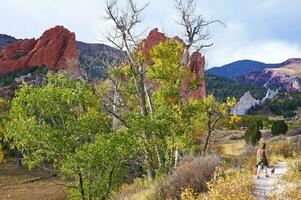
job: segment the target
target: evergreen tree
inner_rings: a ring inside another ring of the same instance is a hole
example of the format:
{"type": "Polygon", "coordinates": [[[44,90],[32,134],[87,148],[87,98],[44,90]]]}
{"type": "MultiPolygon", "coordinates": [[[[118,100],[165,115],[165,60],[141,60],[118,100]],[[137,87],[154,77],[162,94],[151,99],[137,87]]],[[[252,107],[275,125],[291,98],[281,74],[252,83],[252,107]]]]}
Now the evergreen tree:
{"type": "Polygon", "coordinates": [[[271,132],[273,136],[278,136],[276,135],[284,134],[286,133],[288,129],[288,125],[286,124],[284,120],[278,120],[276,121],[275,121],[272,123],[271,132]]]}

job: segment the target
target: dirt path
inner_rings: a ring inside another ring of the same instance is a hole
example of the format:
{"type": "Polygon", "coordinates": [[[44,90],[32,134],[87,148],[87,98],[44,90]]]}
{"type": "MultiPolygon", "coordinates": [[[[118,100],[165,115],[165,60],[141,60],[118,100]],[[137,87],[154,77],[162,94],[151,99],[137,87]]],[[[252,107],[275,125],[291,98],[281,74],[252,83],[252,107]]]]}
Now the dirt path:
{"type": "Polygon", "coordinates": [[[63,184],[66,182],[63,182],[56,177],[45,180],[37,181],[36,182],[24,183],[24,182],[35,178],[42,177],[49,175],[49,172],[37,169],[30,171],[24,167],[16,167],[15,163],[13,159],[9,159],[5,164],[0,164],[0,200],[60,200],[65,199],[65,194],[64,187],[58,184],[63,184]]]}
{"type": "Polygon", "coordinates": [[[273,175],[269,174],[271,169],[268,170],[268,174],[271,176],[267,178],[265,178],[263,170],[259,180],[255,175],[254,178],[256,184],[256,187],[254,192],[258,200],[266,200],[266,197],[270,195],[273,192],[277,193],[281,193],[283,188],[281,186],[279,182],[280,178],[284,175],[287,169],[287,165],[285,162],[281,162],[274,165],[275,170],[275,174],[273,175]]]}

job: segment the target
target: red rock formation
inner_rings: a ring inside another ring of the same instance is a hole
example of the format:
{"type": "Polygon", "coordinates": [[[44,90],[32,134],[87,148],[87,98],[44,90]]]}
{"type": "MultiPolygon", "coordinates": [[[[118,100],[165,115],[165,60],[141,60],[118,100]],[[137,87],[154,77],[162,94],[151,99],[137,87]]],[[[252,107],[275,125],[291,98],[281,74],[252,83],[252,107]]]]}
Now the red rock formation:
{"type": "Polygon", "coordinates": [[[76,47],[75,34],[66,29],[62,26],[57,26],[44,32],[44,33],[38,40],[32,39],[27,39],[18,41],[12,44],[4,49],[0,52],[0,75],[10,72],[14,72],[17,70],[29,68],[36,66],[41,66],[45,65],[50,69],[65,69],[69,67],[77,71],[78,53],[76,47]]]}
{"type": "Polygon", "coordinates": [[[201,99],[206,96],[205,81],[205,69],[204,71],[205,65],[205,57],[199,52],[194,52],[190,57],[190,61],[189,66],[191,70],[189,76],[188,74],[187,80],[184,81],[184,84],[181,89],[181,95],[186,101],[190,98],[199,99],[201,99]],[[194,88],[188,87],[194,76],[198,82],[197,83],[198,87],[194,88]]]}
{"type": "MultiPolygon", "coordinates": [[[[206,93],[205,84],[205,79],[204,81],[205,75],[204,71],[205,63],[205,58],[198,52],[194,52],[190,57],[185,54],[182,59],[185,65],[189,66],[191,70],[191,74],[189,74],[183,85],[181,89],[181,95],[183,99],[188,100],[190,98],[200,99],[204,97],[205,97],[206,93]],[[192,89],[188,87],[189,83],[193,77],[192,74],[196,76],[197,79],[200,83],[198,87],[194,89],[192,89]]],[[[164,33],[159,32],[157,28],[154,28],[149,34],[142,44],[142,51],[145,56],[149,59],[149,52],[153,46],[157,45],[158,44],[168,38],[164,33]]],[[[177,36],[172,39],[178,40],[184,44],[184,42],[177,36]]],[[[151,65],[152,61],[150,61],[151,65]]]]}
{"type": "Polygon", "coordinates": [[[159,43],[163,41],[167,38],[164,33],[159,32],[158,29],[159,28],[156,28],[152,30],[147,37],[142,43],[142,51],[146,58],[149,58],[149,53],[152,47],[159,44],[159,43]]]}

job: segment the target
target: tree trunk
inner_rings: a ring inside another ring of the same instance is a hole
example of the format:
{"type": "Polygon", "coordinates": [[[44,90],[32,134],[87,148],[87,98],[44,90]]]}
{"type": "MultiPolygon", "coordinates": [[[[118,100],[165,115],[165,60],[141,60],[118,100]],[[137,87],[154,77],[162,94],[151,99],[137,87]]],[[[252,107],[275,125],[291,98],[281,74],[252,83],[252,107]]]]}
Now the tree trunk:
{"type": "MultiPolygon", "coordinates": [[[[114,83],[114,93],[113,108],[113,112],[115,113],[119,112],[118,111],[119,95],[118,90],[116,85],[114,83]]],[[[113,115],[112,126],[113,131],[115,131],[117,127],[118,122],[119,120],[115,117],[113,115]]]]}
{"type": "Polygon", "coordinates": [[[81,194],[82,200],[86,200],[85,193],[84,189],[82,176],[81,172],[78,173],[79,179],[79,185],[81,194]]]}
{"type": "Polygon", "coordinates": [[[17,167],[22,167],[22,156],[20,152],[21,151],[15,150],[16,164],[17,167]]]}
{"type": "Polygon", "coordinates": [[[177,167],[178,161],[178,156],[179,152],[178,147],[176,147],[175,154],[174,168],[175,167],[177,167]]]}
{"type": "Polygon", "coordinates": [[[202,153],[202,155],[205,155],[206,150],[208,146],[211,133],[212,132],[208,131],[207,134],[205,142],[202,153]]]}
{"type": "Polygon", "coordinates": [[[158,162],[160,169],[163,165],[163,157],[162,157],[157,143],[156,145],[156,150],[158,161],[158,162]]]}

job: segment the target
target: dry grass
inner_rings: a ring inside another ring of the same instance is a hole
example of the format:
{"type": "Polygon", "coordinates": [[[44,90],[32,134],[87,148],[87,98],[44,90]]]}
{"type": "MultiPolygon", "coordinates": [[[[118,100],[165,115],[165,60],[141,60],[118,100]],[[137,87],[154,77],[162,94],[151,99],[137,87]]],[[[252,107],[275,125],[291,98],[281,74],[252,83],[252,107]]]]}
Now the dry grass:
{"type": "Polygon", "coordinates": [[[232,157],[236,157],[240,156],[243,152],[246,146],[246,144],[245,140],[241,139],[242,140],[230,141],[227,143],[221,144],[221,152],[223,156],[232,157]]]}
{"type": "Polygon", "coordinates": [[[286,65],[285,67],[275,68],[268,68],[264,70],[269,71],[270,71],[274,73],[282,73],[290,76],[299,77],[301,76],[301,71],[300,64],[292,64],[290,65],[286,65]]]}
{"type": "Polygon", "coordinates": [[[37,170],[29,171],[23,167],[16,167],[13,159],[9,159],[5,164],[0,164],[0,199],[11,200],[60,200],[65,199],[64,187],[58,184],[63,184],[60,180],[53,178],[41,181],[38,181],[30,183],[23,183],[26,181],[38,177],[44,176],[49,173],[42,170],[37,170]]]}
{"type": "Polygon", "coordinates": [[[161,190],[162,186],[163,188],[164,177],[157,177],[156,179],[151,181],[147,179],[139,178],[135,179],[133,183],[129,184],[125,184],[121,187],[119,192],[114,195],[113,194],[113,199],[118,200],[147,200],[164,199],[164,194],[161,190]]]}
{"type": "Polygon", "coordinates": [[[222,200],[220,199],[227,200],[254,200],[256,199],[252,192],[255,188],[255,184],[251,177],[251,174],[245,171],[240,171],[236,170],[225,174],[221,176],[217,180],[213,180],[208,183],[209,189],[208,193],[196,193],[193,189],[189,188],[182,190],[181,196],[181,200],[222,200]]]}
{"type": "Polygon", "coordinates": [[[289,162],[288,169],[286,173],[282,178],[282,184],[283,184],[285,188],[283,193],[280,196],[279,194],[275,195],[275,194],[271,196],[272,197],[268,200],[301,200],[301,158],[299,157],[294,159],[289,162]]]}
{"type": "Polygon", "coordinates": [[[279,159],[284,159],[296,157],[298,155],[298,151],[296,147],[291,143],[287,141],[279,141],[277,142],[273,142],[268,144],[268,149],[270,153],[271,157],[275,157],[279,159]]]}

